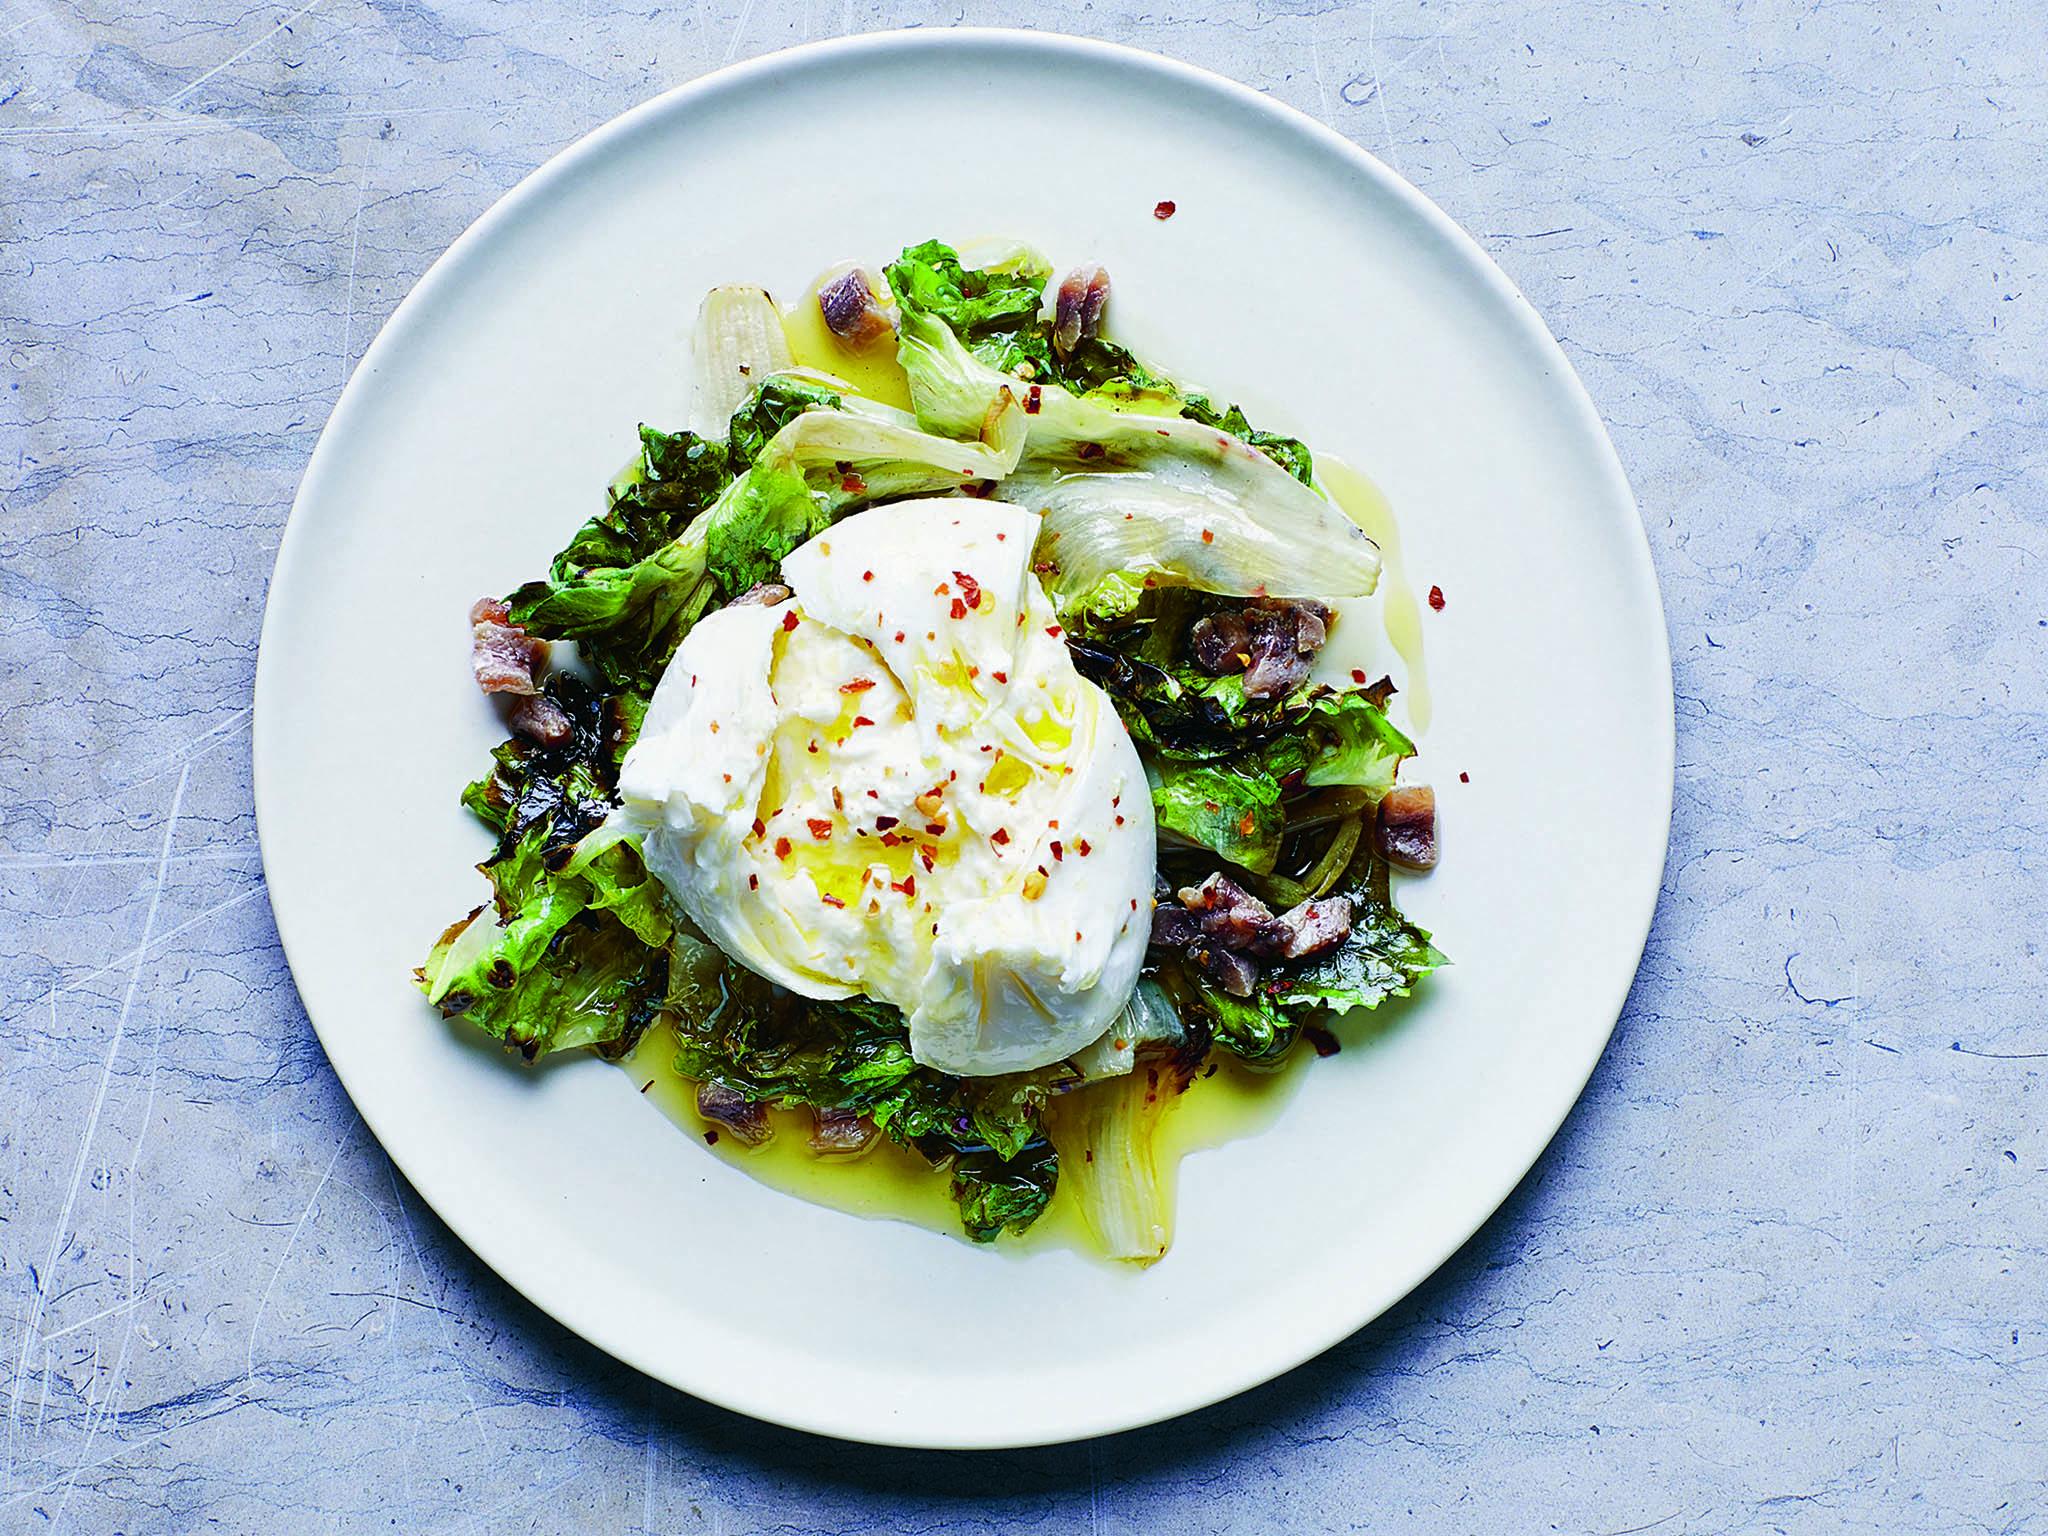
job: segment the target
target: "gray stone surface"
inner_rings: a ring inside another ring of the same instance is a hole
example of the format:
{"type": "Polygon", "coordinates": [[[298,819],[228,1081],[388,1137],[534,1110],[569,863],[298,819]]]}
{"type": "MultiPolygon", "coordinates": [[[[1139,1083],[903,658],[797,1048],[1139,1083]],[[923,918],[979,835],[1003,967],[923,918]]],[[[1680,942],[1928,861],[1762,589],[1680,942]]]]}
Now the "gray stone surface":
{"type": "Polygon", "coordinates": [[[442,1230],[370,1139],[326,1067],[276,947],[252,831],[247,715],[265,581],[296,479],[354,358],[427,263],[503,190],[567,140],[659,89],[731,60],[846,29],[1016,18],[1002,9],[708,0],[680,8],[274,0],[10,0],[0,15],[0,781],[0,1530],[73,1532],[1072,1531],[2048,1532],[2048,1137],[2044,1137],[2048,552],[2048,28],[2037,5],[1501,3],[1049,4],[1031,20],[1153,47],[1247,80],[1380,153],[1479,237],[1551,321],[1603,409],[1638,491],[1669,608],[1679,698],[1678,813],[1660,915],[1624,1021],[1583,1105],[1500,1217],[1388,1318],[1283,1381],[1181,1422],[1086,1446],[969,1459],[854,1449],[750,1424],[649,1384],[539,1316],[442,1230]]]}

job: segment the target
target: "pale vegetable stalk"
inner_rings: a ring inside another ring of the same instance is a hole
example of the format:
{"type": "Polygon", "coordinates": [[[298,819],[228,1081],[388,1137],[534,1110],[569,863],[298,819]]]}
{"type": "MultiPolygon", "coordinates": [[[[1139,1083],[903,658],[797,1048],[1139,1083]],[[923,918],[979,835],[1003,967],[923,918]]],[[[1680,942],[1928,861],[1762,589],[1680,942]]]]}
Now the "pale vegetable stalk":
{"type": "Polygon", "coordinates": [[[1072,1196],[1107,1257],[1147,1265],[1163,1256],[1171,1242],[1173,1216],[1170,1183],[1160,1175],[1156,1142],[1161,1123],[1180,1097],[1181,1078],[1168,1062],[1141,1059],[1130,1073],[1090,1083],[1058,1099],[1049,1118],[1049,1128],[1059,1156],[1063,1192],[1072,1196]]]}
{"type": "Polygon", "coordinates": [[[705,436],[723,436],[732,416],[751,391],[771,374],[792,369],[794,362],[776,305],[763,288],[728,284],[709,291],[700,308],[694,338],[695,379],[691,415],[693,429],[705,436]]]}
{"type": "Polygon", "coordinates": [[[899,330],[899,352],[921,425],[962,438],[980,434],[984,417],[1004,391],[1026,391],[1027,440],[1019,464],[1003,483],[1003,496],[1042,514],[1041,558],[1058,571],[1053,583],[1060,604],[1111,613],[1133,607],[1144,582],[1246,596],[1366,596],[1374,590],[1381,566],[1377,546],[1331,502],[1241,439],[1191,419],[1122,411],[1051,384],[1025,384],[977,359],[942,320],[906,310],[899,330]]]}

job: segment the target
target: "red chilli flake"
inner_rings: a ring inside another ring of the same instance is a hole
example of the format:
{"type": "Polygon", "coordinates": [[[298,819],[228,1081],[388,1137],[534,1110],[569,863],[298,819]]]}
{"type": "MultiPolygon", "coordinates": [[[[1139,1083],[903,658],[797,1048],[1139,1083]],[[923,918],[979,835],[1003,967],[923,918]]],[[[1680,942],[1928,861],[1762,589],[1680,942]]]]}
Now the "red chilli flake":
{"type": "Polygon", "coordinates": [[[786,632],[794,631],[798,626],[799,620],[797,614],[792,610],[785,614],[781,627],[786,632]]]}
{"type": "Polygon", "coordinates": [[[875,725],[874,720],[863,715],[857,715],[851,724],[855,728],[875,725]]]}
{"type": "Polygon", "coordinates": [[[1086,461],[1102,458],[1107,451],[1101,443],[1084,442],[1076,446],[1076,456],[1080,459],[1086,461]]]}
{"type": "Polygon", "coordinates": [[[892,815],[882,814],[875,817],[875,825],[878,831],[885,831],[898,825],[900,819],[892,815]]]}
{"type": "Polygon", "coordinates": [[[862,575],[863,582],[872,582],[874,578],[874,572],[871,570],[865,570],[862,575]]]}
{"type": "Polygon", "coordinates": [[[832,829],[832,823],[828,818],[807,818],[807,827],[815,840],[824,841],[829,839],[832,829]]]}
{"type": "Polygon", "coordinates": [[[969,608],[978,609],[981,605],[982,593],[980,585],[974,577],[956,569],[952,574],[959,587],[960,592],[969,608]]]}
{"type": "Polygon", "coordinates": [[[968,611],[968,605],[961,599],[956,597],[951,600],[949,611],[949,617],[956,621],[964,619],[968,611]]]}
{"type": "Polygon", "coordinates": [[[1054,840],[1049,845],[1051,854],[1056,862],[1063,861],[1064,855],[1063,845],[1060,841],[1054,840]]]}
{"type": "Polygon", "coordinates": [[[788,837],[784,836],[776,838],[774,845],[774,851],[777,859],[787,859],[791,854],[793,845],[788,837]]]}
{"type": "Polygon", "coordinates": [[[758,874],[749,874],[749,890],[758,890],[760,882],[758,874]]]}
{"type": "Polygon", "coordinates": [[[875,684],[874,680],[864,677],[857,677],[842,685],[839,691],[845,694],[858,694],[873,688],[875,684]]]}
{"type": "Polygon", "coordinates": [[[755,837],[761,837],[765,832],[765,825],[763,821],[757,817],[751,823],[752,832],[755,837]]]}
{"type": "Polygon", "coordinates": [[[823,894],[820,899],[825,904],[837,908],[843,909],[846,905],[843,899],[831,894],[823,894]]]}
{"type": "Polygon", "coordinates": [[[1085,838],[1080,838],[1075,841],[1076,852],[1084,858],[1091,853],[1091,846],[1085,838]]]}
{"type": "Polygon", "coordinates": [[[848,474],[842,478],[842,489],[845,493],[857,495],[865,492],[866,484],[858,474],[848,474]]]}
{"type": "Polygon", "coordinates": [[[999,827],[991,835],[991,840],[998,845],[1006,845],[1010,840],[1010,836],[1005,828],[999,827]]]}
{"type": "Polygon", "coordinates": [[[708,1130],[703,1133],[703,1138],[707,1146],[714,1146],[718,1143],[719,1137],[719,1133],[715,1130],[708,1130]]]}
{"type": "Polygon", "coordinates": [[[934,868],[934,858],[932,852],[928,849],[920,849],[919,856],[924,868],[930,873],[934,868]]]}
{"type": "Polygon", "coordinates": [[[1006,684],[1008,680],[1007,673],[1001,670],[995,670],[992,673],[993,680],[999,684],[1006,684]]]}
{"type": "Polygon", "coordinates": [[[1173,217],[1177,210],[1177,204],[1172,200],[1162,200],[1155,204],[1153,215],[1156,220],[1164,221],[1173,217]]]}
{"type": "Polygon", "coordinates": [[[905,639],[905,633],[899,630],[894,633],[894,641],[899,644],[903,643],[905,639]]]}
{"type": "Polygon", "coordinates": [[[1470,780],[1468,772],[1461,771],[1459,775],[1460,782],[1469,784],[1470,780]]]}
{"type": "Polygon", "coordinates": [[[1445,607],[1445,599],[1444,594],[1440,586],[1433,585],[1428,595],[1429,606],[1435,611],[1442,611],[1445,607]]]}
{"type": "Polygon", "coordinates": [[[1355,685],[1363,686],[1366,682],[1366,673],[1361,669],[1353,668],[1350,673],[1351,678],[1355,685]]]}
{"type": "Polygon", "coordinates": [[[1041,408],[1042,396],[1041,386],[1033,385],[1028,390],[1024,404],[1024,408],[1027,414],[1038,414],[1041,408]]]}
{"type": "Polygon", "coordinates": [[[1201,532],[1201,540],[1206,544],[1213,544],[1214,540],[1214,536],[1213,531],[1205,528],[1201,532]]]}
{"type": "Polygon", "coordinates": [[[1060,625],[1055,624],[1046,627],[1045,632],[1051,637],[1057,639],[1064,633],[1060,625]]]}

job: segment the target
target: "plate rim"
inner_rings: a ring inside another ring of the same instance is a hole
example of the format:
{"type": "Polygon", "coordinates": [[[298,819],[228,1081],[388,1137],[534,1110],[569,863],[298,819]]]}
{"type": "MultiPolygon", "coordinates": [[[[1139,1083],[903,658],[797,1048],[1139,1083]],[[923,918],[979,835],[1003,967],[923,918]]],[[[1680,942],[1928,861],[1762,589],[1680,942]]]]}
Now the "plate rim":
{"type": "Polygon", "coordinates": [[[311,945],[280,905],[268,873],[281,797],[266,745],[279,719],[279,684],[270,641],[283,622],[276,596],[301,557],[302,507],[317,499],[337,442],[359,410],[380,362],[442,289],[457,281],[470,252],[585,162],[649,121],[790,71],[825,64],[853,65],[875,55],[986,48],[1090,59],[1223,96],[1338,157],[1448,244],[1509,315],[1518,341],[1548,361],[1573,418],[1592,444],[1606,492],[1632,513],[1625,546],[1633,577],[1654,616],[1653,672],[1665,680],[1655,738],[1662,789],[1657,855],[1646,882],[1616,901],[1640,914],[1631,928],[1635,960],[1604,1008],[1607,1020],[1576,1070],[1562,1075],[1570,1090],[1534,1121],[1549,1127],[1505,1161],[1519,1166],[1441,1254],[1409,1263],[1385,1293],[1331,1308],[1302,1345],[1164,1394],[1133,1415],[1110,1408],[1078,1411],[1056,1429],[1011,1433],[893,1433],[886,1414],[868,1420],[801,1409],[801,1401],[652,1364],[624,1329],[591,1312],[554,1304],[541,1277],[523,1272],[489,1223],[444,1209],[433,1171],[402,1162],[331,1049],[320,1021],[301,990],[300,1004],[354,1110],[424,1203],[491,1270],[552,1321],[640,1373],[701,1400],[767,1423],[855,1443],[913,1449],[994,1450],[1065,1444],[1157,1424],[1239,1396],[1327,1352],[1392,1309],[1461,1250],[1527,1178],[1574,1110],[1612,1038],[1641,965],[1662,888],[1675,799],[1676,719],[1667,619],[1641,511],[1606,426],[1569,357],[1533,305],[1478,242],[1420,190],[1368,151],[1308,113],[1220,73],[1139,47],[1063,33],[1014,28],[946,27],[889,29],[804,43],[718,68],[660,92],[573,139],[507,189],[436,257],[388,316],[352,370],[322,428],[285,521],[266,594],[252,698],[252,790],[265,889],[282,951],[298,988],[294,951],[311,945]]]}

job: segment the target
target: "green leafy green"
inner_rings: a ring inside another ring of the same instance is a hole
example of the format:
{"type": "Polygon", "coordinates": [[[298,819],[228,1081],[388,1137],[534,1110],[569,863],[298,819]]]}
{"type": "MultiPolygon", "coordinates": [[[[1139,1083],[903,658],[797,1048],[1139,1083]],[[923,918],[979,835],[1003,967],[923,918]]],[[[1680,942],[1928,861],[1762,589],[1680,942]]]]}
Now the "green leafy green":
{"type": "Polygon", "coordinates": [[[1415,984],[1447,961],[1431,942],[1429,934],[1402,916],[1392,903],[1388,865],[1363,848],[1336,890],[1352,904],[1352,930],[1347,942],[1323,956],[1274,969],[1262,982],[1262,991],[1277,1005],[1293,1010],[1314,1007],[1342,1010],[1373,1007],[1388,997],[1407,996],[1415,984]]]}
{"type": "Polygon", "coordinates": [[[1153,801],[1159,829],[1261,875],[1272,872],[1288,825],[1287,800],[1311,789],[1335,786],[1365,790],[1374,803],[1392,787],[1399,763],[1414,747],[1363,691],[1336,692],[1306,686],[1291,699],[1272,735],[1231,756],[1192,762],[1163,758],[1154,767],[1153,801]]]}
{"type": "Polygon", "coordinates": [[[1051,1073],[982,1079],[954,1078],[920,1066],[911,1058],[906,1025],[898,1010],[862,997],[833,1002],[801,998],[726,960],[713,945],[685,929],[674,939],[667,1005],[679,1040],[675,1068],[684,1076],[721,1085],[754,1102],[846,1110],[864,1115],[893,1140],[953,1166],[955,1191],[971,1235],[984,1242],[1003,1229],[1019,1231],[1041,1212],[1056,1180],[1056,1159],[1044,1144],[1043,1114],[1051,1073]]]}
{"type": "Polygon", "coordinates": [[[627,1050],[656,1011],[666,990],[667,953],[672,926],[659,890],[632,844],[598,830],[611,805],[621,739],[637,720],[637,705],[598,695],[568,673],[549,678],[545,693],[572,723],[567,741],[547,746],[515,738],[495,749],[491,771],[463,791],[462,802],[498,835],[497,846],[480,868],[490,878],[494,901],[446,930],[417,976],[430,1001],[530,1058],[578,1045],[627,1050]]]}
{"type": "Polygon", "coordinates": [[[727,596],[736,596],[776,575],[784,557],[832,521],[832,505],[813,496],[804,476],[765,461],[737,480],[705,515],[703,551],[706,570],[727,596]]]}
{"type": "Polygon", "coordinates": [[[1392,903],[1388,867],[1365,843],[1360,845],[1335,893],[1351,903],[1352,929],[1345,942],[1321,957],[1265,964],[1249,998],[1232,997],[1176,958],[1163,963],[1161,978],[1184,1008],[1205,1023],[1216,1044],[1251,1062],[1271,1061],[1288,1052],[1304,1029],[1334,1014],[1376,1007],[1390,997],[1406,997],[1425,976],[1446,962],[1426,932],[1401,916],[1392,903]]]}
{"type": "Polygon", "coordinates": [[[1010,359],[995,365],[1006,367],[1023,355],[1006,353],[1017,337],[1035,330],[1050,269],[1028,252],[1006,266],[976,269],[964,267],[955,249],[934,239],[906,249],[884,272],[899,307],[939,317],[972,348],[991,347],[996,356],[1010,359]]]}
{"type": "Polygon", "coordinates": [[[1237,404],[1219,411],[1205,395],[1190,395],[1181,400],[1181,413],[1189,418],[1231,434],[1259,449],[1304,484],[1314,484],[1314,465],[1310,450],[1298,439],[1253,428],[1237,404]]]}
{"type": "MultiPolygon", "coordinates": [[[[511,621],[546,639],[576,641],[582,658],[612,687],[648,695],[685,632],[722,597],[728,599],[754,582],[731,583],[761,563],[739,555],[744,533],[711,543],[683,537],[694,521],[724,499],[777,433],[806,411],[839,409],[842,397],[806,380],[777,376],[760,384],[734,414],[724,441],[689,432],[667,433],[642,425],[640,459],[611,486],[606,512],[586,523],[554,559],[546,579],[525,584],[510,596],[511,621]]],[[[786,486],[778,481],[745,500],[745,532],[790,519],[791,506],[774,495],[786,486]]]]}
{"type": "Polygon", "coordinates": [[[829,388],[802,378],[778,375],[762,382],[730,419],[726,449],[727,460],[733,474],[757,461],[775,435],[805,411],[843,409],[844,397],[829,388]]]}
{"type": "Polygon", "coordinates": [[[989,1152],[969,1152],[955,1158],[950,1186],[968,1236],[979,1243],[993,1242],[1004,1230],[1020,1235],[1042,1215],[1057,1189],[1059,1159],[1050,1141],[1037,1141],[1007,1160],[989,1152]]]}
{"type": "Polygon", "coordinates": [[[1186,393],[1171,380],[1145,367],[1127,349],[1097,337],[1086,338],[1064,357],[1052,347],[1053,316],[1042,313],[1044,289],[1053,269],[1034,253],[1022,253],[1002,266],[967,268],[954,248],[934,239],[906,249],[885,271],[890,288],[905,315],[942,321],[977,359],[998,371],[1031,381],[1057,384],[1077,395],[1095,395],[1121,408],[1180,415],[1231,434],[1261,450],[1304,484],[1313,484],[1313,457],[1299,440],[1254,429],[1236,405],[1220,410],[1204,395],[1186,393]]]}

